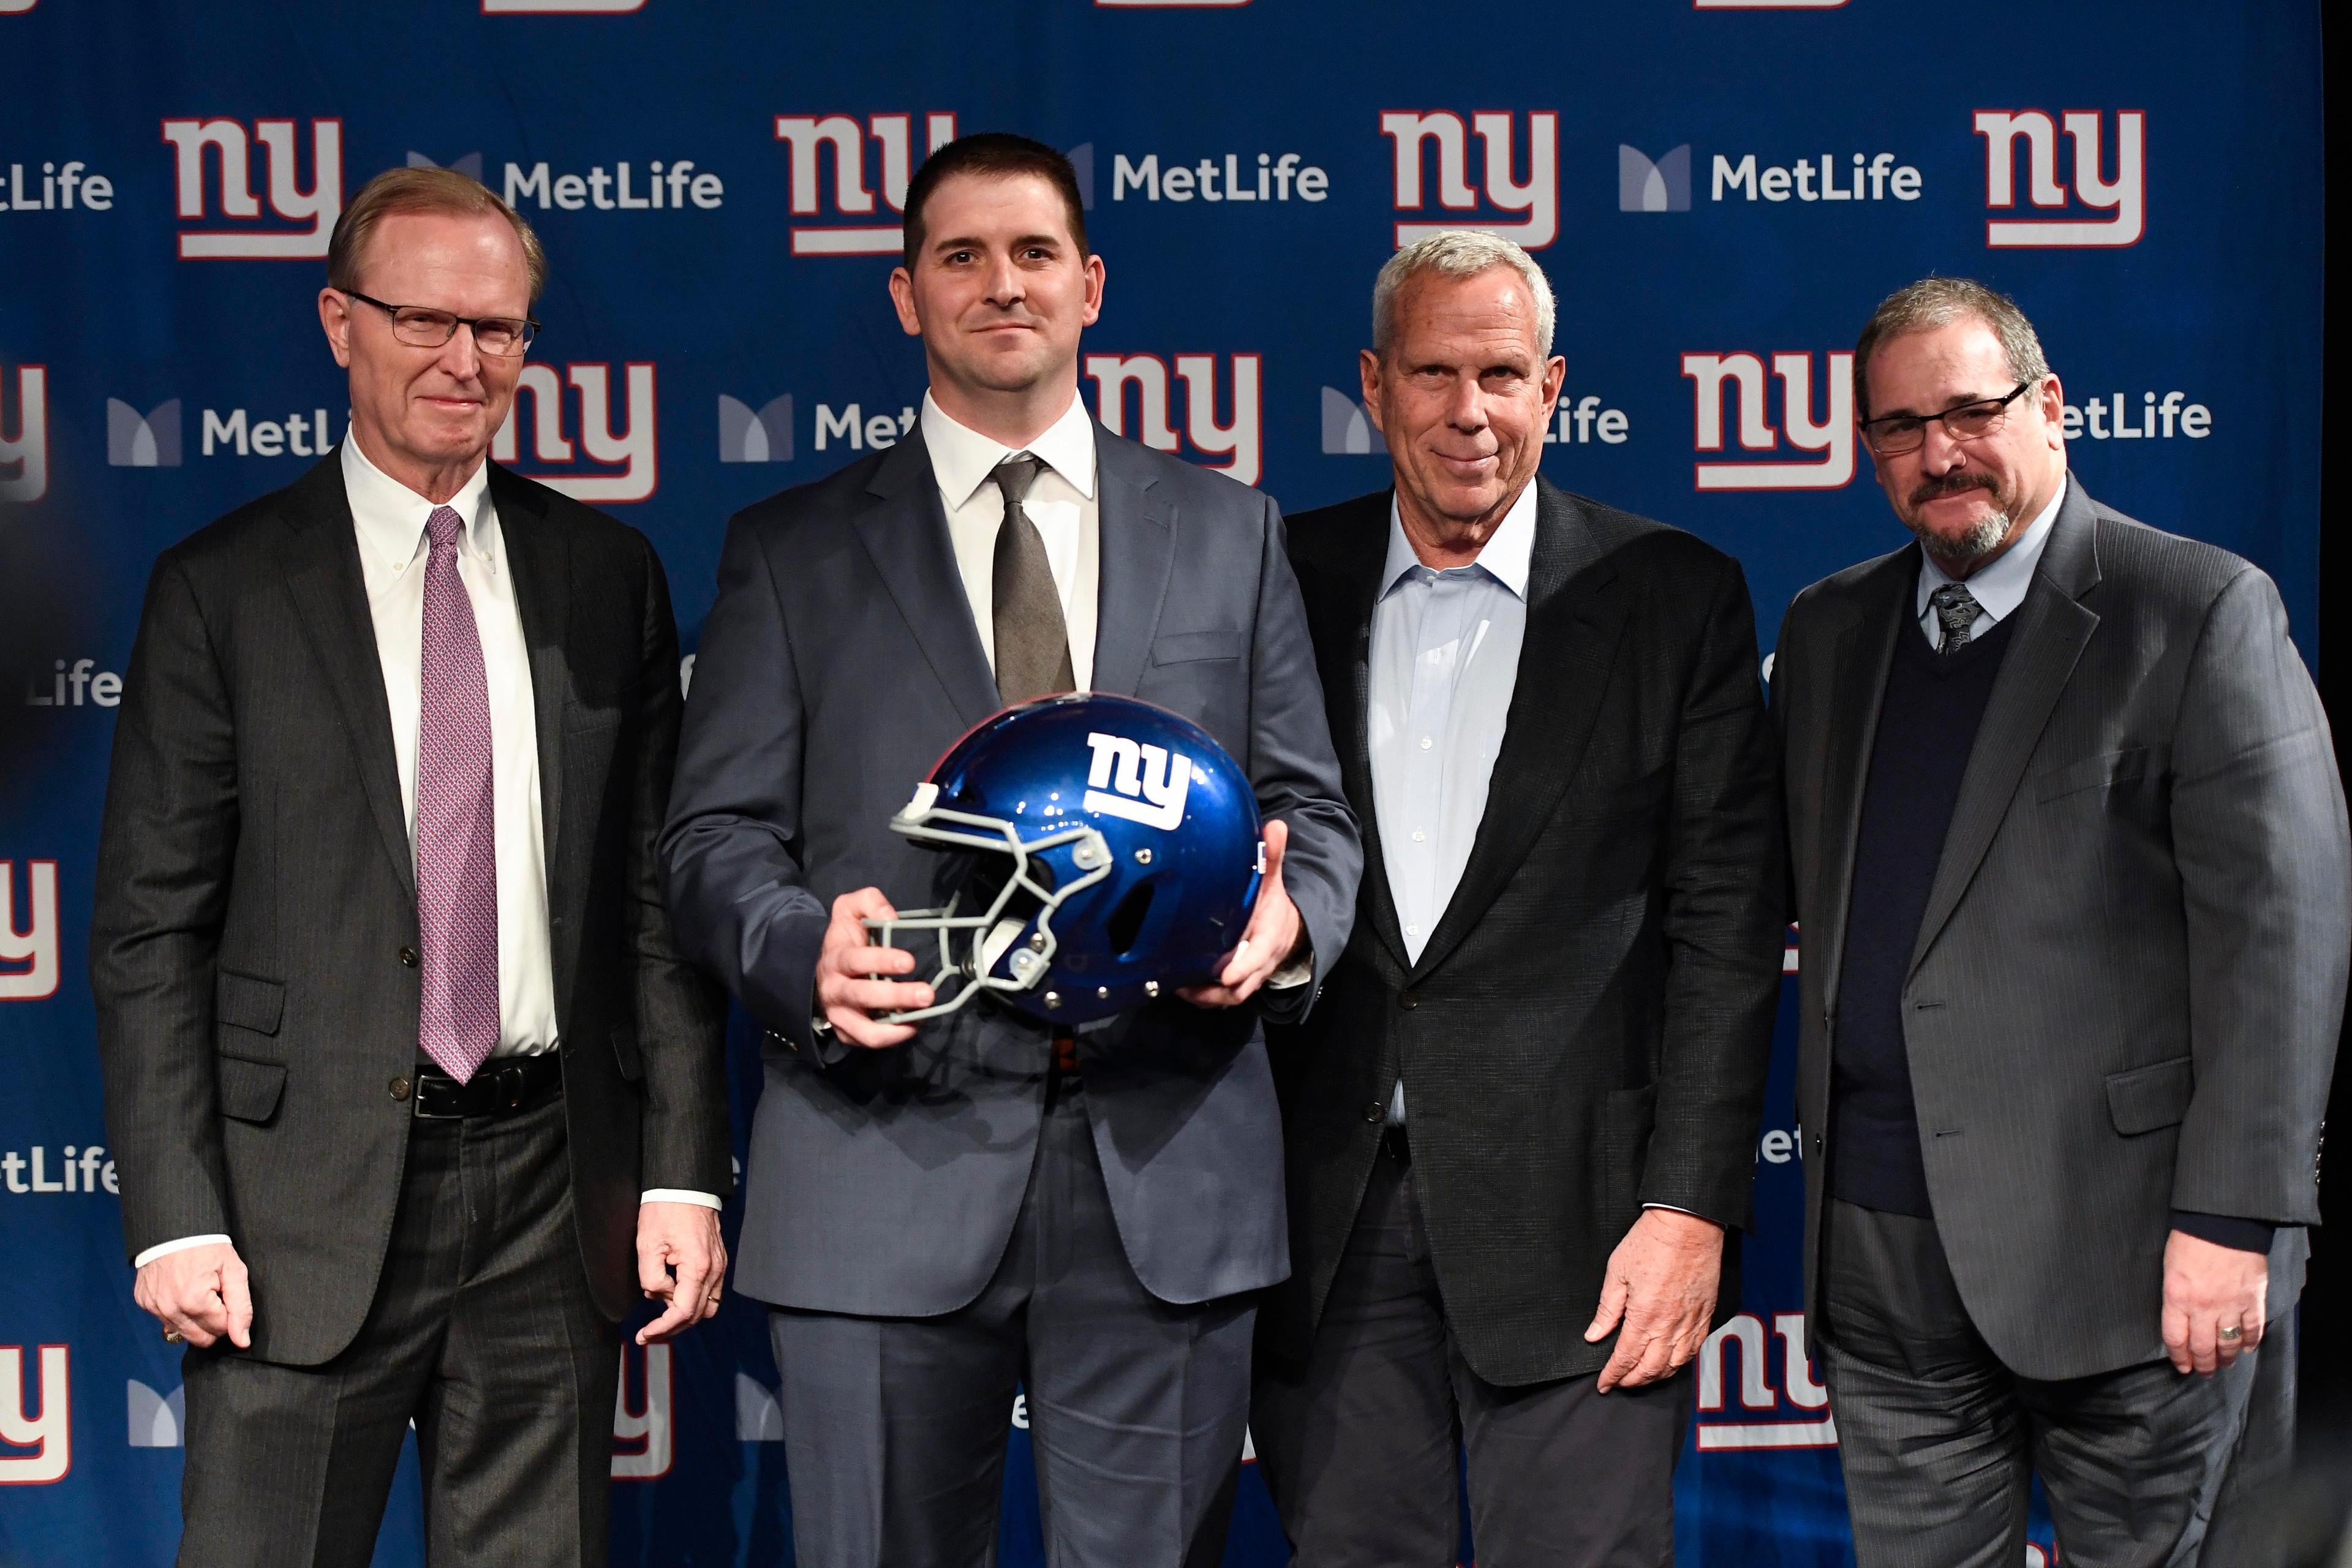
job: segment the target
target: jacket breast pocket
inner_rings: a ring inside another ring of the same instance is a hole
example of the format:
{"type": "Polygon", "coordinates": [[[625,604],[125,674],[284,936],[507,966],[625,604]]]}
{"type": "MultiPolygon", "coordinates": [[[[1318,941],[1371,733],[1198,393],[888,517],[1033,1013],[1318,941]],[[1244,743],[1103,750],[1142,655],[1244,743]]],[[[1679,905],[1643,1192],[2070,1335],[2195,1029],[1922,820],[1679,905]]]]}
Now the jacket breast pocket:
{"type": "Polygon", "coordinates": [[[2147,1067],[2108,1075],[2105,1081],[2111,1120],[2117,1132],[2131,1137],[2178,1124],[2185,1119],[2194,1088],[2193,1058],[2183,1056],[2147,1067]]]}
{"type": "Polygon", "coordinates": [[[2034,791],[2037,801],[2046,803],[2092,790],[2100,790],[2161,773],[2168,761],[2167,748],[2141,746],[2099,754],[2049,769],[2034,776],[2034,791]]]}
{"type": "Polygon", "coordinates": [[[1202,630],[1164,634],[1153,638],[1149,662],[1158,667],[1213,659],[1239,659],[1245,651],[1245,635],[1238,628],[1212,628],[1202,630]]]}

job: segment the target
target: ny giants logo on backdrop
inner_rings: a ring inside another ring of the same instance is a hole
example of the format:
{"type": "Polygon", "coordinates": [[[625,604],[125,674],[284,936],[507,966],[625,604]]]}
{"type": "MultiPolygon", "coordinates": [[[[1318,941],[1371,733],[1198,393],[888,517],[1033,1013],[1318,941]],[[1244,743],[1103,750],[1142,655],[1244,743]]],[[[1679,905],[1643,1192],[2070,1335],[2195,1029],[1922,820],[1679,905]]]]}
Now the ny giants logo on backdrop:
{"type": "MultiPolygon", "coordinates": [[[[905,112],[869,115],[863,125],[849,114],[780,115],[774,119],[774,138],[789,144],[789,211],[796,218],[829,214],[863,222],[793,225],[790,248],[794,256],[897,256],[902,248],[901,228],[895,215],[902,213],[914,161],[914,116],[905,112]],[[878,148],[878,190],[867,187],[867,141],[878,148]],[[833,199],[829,208],[823,201],[821,169],[830,164],[833,199]]],[[[935,152],[956,138],[956,115],[935,111],[924,114],[925,153],[935,152]]]]}
{"type": "Polygon", "coordinates": [[[2144,235],[2146,224],[2145,111],[2129,110],[2115,112],[2115,176],[2104,176],[2102,112],[2095,110],[2064,111],[2057,123],[2044,110],[1975,110],[1972,129],[1986,141],[1988,208],[2011,210],[2016,204],[2016,154],[2019,142],[2024,143],[2027,167],[2026,192],[2032,206],[2054,212],[2075,205],[2105,216],[1987,220],[1987,247],[2116,247],[2135,245],[2144,235]],[[2072,192],[2059,181],[2058,173],[2059,122],[2072,145],[2072,192]]]}
{"type": "Polygon", "coordinates": [[[68,1348],[61,1344],[43,1344],[37,1348],[37,1362],[29,1358],[30,1346],[0,1346],[0,1486],[52,1484],[65,1478],[71,1468],[71,1432],[68,1348]]]}
{"type": "Polygon", "coordinates": [[[675,1459],[675,1382],[671,1346],[658,1343],[639,1348],[625,1341],[621,1351],[620,1378],[616,1390],[610,1475],[615,1480],[654,1480],[668,1475],[675,1459]]]}
{"type": "Polygon", "coordinates": [[[182,227],[178,239],[181,259],[318,258],[326,256],[333,225],[341,209],[341,119],[310,121],[311,186],[307,192],[298,185],[298,121],[289,118],[255,120],[251,135],[240,120],[186,118],[162,121],[163,140],[173,146],[176,216],[184,225],[215,216],[207,200],[206,148],[215,153],[210,164],[218,171],[218,216],[229,220],[254,220],[255,226],[223,229],[182,227]],[[252,180],[252,144],[259,142],[268,166],[265,190],[275,221],[266,221],[252,180]]]}
{"type": "Polygon", "coordinates": [[[1531,250],[1549,246],[1559,235],[1558,115],[1555,111],[1527,112],[1526,179],[1515,179],[1514,116],[1510,111],[1474,111],[1466,130],[1462,116],[1452,111],[1383,110],[1380,118],[1380,132],[1393,139],[1395,209],[1400,212],[1427,211],[1429,203],[1423,182],[1426,146],[1434,145],[1434,189],[1437,206],[1462,216],[1394,223],[1394,243],[1400,248],[1429,235],[1447,229],[1473,228],[1507,237],[1531,250]],[[1473,185],[1467,138],[1474,133],[1483,142],[1482,183],[1473,185]],[[1516,216],[1508,222],[1478,216],[1482,208],[1516,216]]]}
{"type": "Polygon", "coordinates": [[[1175,453],[1187,444],[1200,453],[1227,460],[1205,465],[1246,485],[1255,485],[1262,473],[1262,417],[1260,386],[1260,354],[1237,353],[1229,356],[1231,421],[1222,425],[1216,421],[1218,354],[1181,353],[1173,357],[1173,375],[1184,385],[1182,439],[1171,420],[1170,363],[1156,354],[1087,354],[1083,360],[1083,374],[1096,381],[1097,418],[1112,434],[1131,437],[1158,450],[1175,453]],[[1137,394],[1139,420],[1131,433],[1127,423],[1128,390],[1131,385],[1137,394]]]}
{"type": "Polygon", "coordinates": [[[26,903],[16,902],[17,875],[15,862],[0,859],[0,1002],[38,1001],[51,997],[58,989],[59,972],[58,864],[51,858],[25,863],[26,903]]]}
{"type": "Polygon", "coordinates": [[[643,9],[647,0],[481,0],[480,12],[484,15],[614,15],[633,13],[643,9]]]}
{"type": "Polygon", "coordinates": [[[530,403],[530,464],[517,470],[578,500],[598,504],[643,500],[653,494],[656,486],[656,368],[652,363],[632,361],[624,367],[625,417],[617,429],[613,423],[612,365],[608,363],[567,363],[561,378],[553,366],[531,363],[521,369],[514,406],[492,442],[491,457],[499,462],[517,466],[526,394],[530,403]],[[577,441],[565,434],[567,406],[576,410],[577,441]],[[566,382],[577,399],[565,395],[566,382]]]}
{"type": "Polygon", "coordinates": [[[1723,450],[1727,425],[1736,428],[1740,447],[1751,453],[1773,453],[1787,446],[1818,457],[1799,459],[1726,460],[1703,458],[1695,464],[1695,488],[1700,491],[1837,489],[1850,483],[1855,474],[1855,434],[1852,409],[1851,352],[1833,352],[1821,357],[1808,353],[1782,353],[1770,355],[1770,374],[1781,384],[1780,424],[1777,430],[1768,416],[1765,357],[1750,353],[1686,353],[1681,358],[1681,374],[1692,381],[1695,394],[1695,449],[1703,455],[1723,450]],[[1826,415],[1817,422],[1812,414],[1816,362],[1826,358],[1826,415]],[[1727,397],[1735,406],[1727,418],[1727,397]]]}
{"type": "Polygon", "coordinates": [[[1837,1446],[1837,1434],[1825,1387],[1816,1379],[1804,1350],[1804,1315],[1801,1312],[1774,1313],[1769,1328],[1757,1313],[1740,1313],[1707,1337],[1697,1358],[1696,1445],[1699,1450],[1821,1448],[1837,1446]],[[1736,1384],[1727,1364],[1737,1352],[1736,1384]],[[1772,1381],[1775,1362],[1779,1363],[1780,1385],[1772,1381]]]}
{"type": "Polygon", "coordinates": [[[15,377],[13,422],[8,408],[8,377],[0,366],[0,500],[24,502],[37,500],[46,493],[47,479],[46,366],[18,365],[15,377]]]}
{"type": "Polygon", "coordinates": [[[23,14],[32,11],[38,0],[0,0],[0,16],[23,14]]]}

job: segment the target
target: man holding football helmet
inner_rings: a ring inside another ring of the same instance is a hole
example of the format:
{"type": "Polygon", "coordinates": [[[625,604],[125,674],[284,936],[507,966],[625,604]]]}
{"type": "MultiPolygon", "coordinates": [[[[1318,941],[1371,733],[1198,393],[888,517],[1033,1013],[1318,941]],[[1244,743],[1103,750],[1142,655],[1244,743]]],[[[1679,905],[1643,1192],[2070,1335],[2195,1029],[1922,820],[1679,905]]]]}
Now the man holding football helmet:
{"type": "Polygon", "coordinates": [[[1076,398],[1078,338],[1104,298],[1074,174],[1061,153],[1015,136],[974,135],[929,155],[906,194],[904,260],[889,285],[902,328],[923,340],[930,383],[919,426],[896,445],[734,518],[698,658],[661,858],[678,940],[765,1027],[765,1085],[752,1130],[737,1287],[772,1304],[797,1560],[814,1565],[990,1562],[1015,1386],[1025,1389],[1050,1557],[1058,1563],[1171,1566],[1222,1552],[1225,1481],[1243,1445],[1256,1295],[1288,1271],[1280,1124],[1259,1018],[1297,1019],[1349,938],[1360,859],[1277,509],[1262,494],[1103,430],[1076,398]]]}

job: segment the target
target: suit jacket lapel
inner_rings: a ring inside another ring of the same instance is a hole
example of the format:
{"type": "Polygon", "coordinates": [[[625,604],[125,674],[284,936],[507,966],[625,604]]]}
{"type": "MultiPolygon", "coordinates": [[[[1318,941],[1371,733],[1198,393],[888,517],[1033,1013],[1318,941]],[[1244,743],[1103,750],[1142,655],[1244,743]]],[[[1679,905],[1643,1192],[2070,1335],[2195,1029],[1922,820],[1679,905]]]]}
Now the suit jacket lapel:
{"type": "Polygon", "coordinates": [[[1997,679],[1965,773],[1912,958],[1915,969],[1951,916],[1998,831],[2053,708],[2101,617],[2078,601],[2099,581],[2095,547],[2095,515],[2087,496],[2071,479],[2025,600],[2016,613],[2019,622],[1997,679]]]}
{"type": "Polygon", "coordinates": [[[1096,426],[1099,574],[1097,639],[1090,684],[1095,690],[1132,696],[1139,685],[1168,586],[1175,551],[1175,512],[1152,491],[1156,480],[1140,457],[1141,447],[1096,426]]]}
{"type": "Polygon", "coordinates": [[[1537,530],[1530,564],[1526,632],[1504,739],[1491,775],[1486,809],[1460,882],[1412,973],[1416,978],[1432,971],[1457,946],[1504,888],[1542,830],[1589,742],[1623,631],[1623,611],[1613,591],[1615,574],[1574,500],[1538,477],[1537,530]]]}
{"type": "Polygon", "coordinates": [[[1370,650],[1372,622],[1381,591],[1392,490],[1365,500],[1360,541],[1351,540],[1346,554],[1325,563],[1332,574],[1339,606],[1337,635],[1343,639],[1340,660],[1325,691],[1330,727],[1341,768],[1344,790],[1360,820],[1364,858],[1360,910],[1370,917],[1372,931],[1390,952],[1400,972],[1412,968],[1385,868],[1369,750],[1370,650]]]}
{"type": "Polygon", "coordinates": [[[854,528],[921,651],[966,724],[977,724],[1003,707],[956,562],[943,506],[919,426],[887,453],[867,487],[873,500],[854,518],[854,528]]]}
{"type": "Polygon", "coordinates": [[[1860,814],[1885,689],[1900,637],[1914,626],[1910,607],[1916,587],[1920,552],[1916,545],[1892,554],[1864,579],[1847,612],[1850,618],[1832,642],[1826,675],[1829,686],[1820,799],[1821,864],[1825,880],[1816,930],[1799,932],[1806,964],[1819,963],[1827,998],[1837,994],[1860,814]]]}
{"type": "Polygon", "coordinates": [[[564,780],[563,710],[570,689],[570,664],[565,647],[571,601],[568,541],[562,529],[546,518],[546,495],[493,464],[490,470],[490,491],[513,584],[530,668],[541,785],[543,841],[551,906],[562,908],[554,881],[564,863],[558,852],[564,780]]]}
{"type": "Polygon", "coordinates": [[[291,535],[280,563],[301,622],[330,685],[357,756],[362,789],[383,845],[404,888],[415,899],[415,869],[399,784],[398,767],[372,614],[367,602],[355,528],[343,484],[339,450],[323,458],[289,491],[278,514],[291,535]]]}

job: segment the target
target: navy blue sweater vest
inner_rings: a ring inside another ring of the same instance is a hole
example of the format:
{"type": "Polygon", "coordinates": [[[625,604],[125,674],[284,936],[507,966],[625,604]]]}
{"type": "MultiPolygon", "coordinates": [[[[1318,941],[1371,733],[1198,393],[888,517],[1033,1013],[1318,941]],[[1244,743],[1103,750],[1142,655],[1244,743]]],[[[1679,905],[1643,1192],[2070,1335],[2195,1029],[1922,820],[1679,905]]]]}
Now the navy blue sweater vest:
{"type": "Polygon", "coordinates": [[[1859,825],[1835,1016],[1831,1093],[1831,1191],[1841,1200],[1876,1210],[1929,1218],[1931,1214],[1903,1028],[1902,993],[1958,792],[2016,619],[2011,616],[1978,640],[1947,656],[1931,648],[1915,623],[1900,629],[1870,760],[1859,825]]]}

